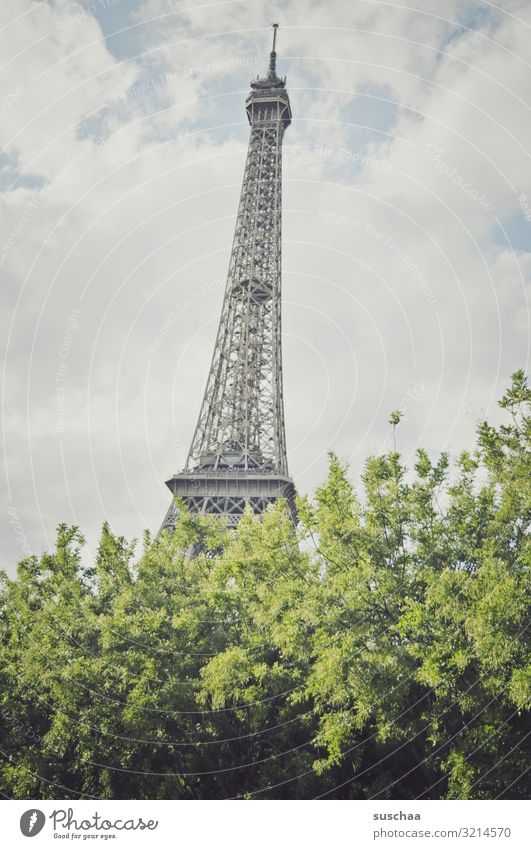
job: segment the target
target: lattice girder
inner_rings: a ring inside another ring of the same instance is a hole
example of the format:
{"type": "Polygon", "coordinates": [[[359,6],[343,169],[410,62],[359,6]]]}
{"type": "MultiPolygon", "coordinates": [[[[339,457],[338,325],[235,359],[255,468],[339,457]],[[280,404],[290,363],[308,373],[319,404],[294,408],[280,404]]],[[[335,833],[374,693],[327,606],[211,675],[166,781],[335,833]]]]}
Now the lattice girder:
{"type": "MultiPolygon", "coordinates": [[[[181,497],[191,512],[223,516],[232,525],[237,522],[247,503],[257,513],[279,498],[286,498],[294,518],[294,486],[288,475],[284,415],[281,340],[281,258],[282,144],[284,133],[291,120],[291,110],[285,83],[276,73],[276,54],[273,46],[268,77],[253,80],[245,106],[251,130],[220,322],[204,396],[184,472],[166,482],[174,495],[181,497]]],[[[172,504],[162,527],[171,527],[176,515],[172,504]]]]}

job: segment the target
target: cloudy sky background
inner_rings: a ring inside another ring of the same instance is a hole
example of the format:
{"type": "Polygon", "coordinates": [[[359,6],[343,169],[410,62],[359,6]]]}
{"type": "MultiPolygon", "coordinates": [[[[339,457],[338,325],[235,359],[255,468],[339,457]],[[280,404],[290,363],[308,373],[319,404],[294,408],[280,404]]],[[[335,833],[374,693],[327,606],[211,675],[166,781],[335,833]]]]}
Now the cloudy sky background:
{"type": "Polygon", "coordinates": [[[498,416],[496,404],[514,370],[527,365],[529,340],[528,286],[531,275],[531,5],[528,1],[376,0],[183,2],[179,0],[109,0],[38,2],[11,0],[0,7],[1,94],[0,99],[2,416],[5,489],[0,567],[11,571],[20,556],[52,546],[55,526],[62,521],[80,524],[93,551],[103,519],[129,538],[158,527],[170,501],[164,480],[183,466],[197,417],[217,329],[248,137],[243,103],[252,77],[266,70],[272,20],[279,19],[278,68],[287,77],[294,119],[284,139],[283,300],[285,402],[290,470],[300,491],[312,491],[326,473],[326,453],[332,449],[349,462],[357,480],[366,454],[390,448],[389,411],[403,409],[398,446],[408,458],[421,444],[433,455],[470,448],[478,419],[498,416]]]}

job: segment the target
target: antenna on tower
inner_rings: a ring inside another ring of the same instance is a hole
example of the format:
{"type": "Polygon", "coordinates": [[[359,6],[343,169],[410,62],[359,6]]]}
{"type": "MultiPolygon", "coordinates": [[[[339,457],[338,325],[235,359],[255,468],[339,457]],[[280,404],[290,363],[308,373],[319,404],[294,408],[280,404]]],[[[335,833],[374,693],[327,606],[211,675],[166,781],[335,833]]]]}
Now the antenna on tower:
{"type": "Polygon", "coordinates": [[[273,41],[272,50],[270,54],[269,77],[274,79],[276,76],[276,51],[275,53],[276,44],[277,32],[279,25],[278,23],[272,23],[273,31],[273,41]]]}

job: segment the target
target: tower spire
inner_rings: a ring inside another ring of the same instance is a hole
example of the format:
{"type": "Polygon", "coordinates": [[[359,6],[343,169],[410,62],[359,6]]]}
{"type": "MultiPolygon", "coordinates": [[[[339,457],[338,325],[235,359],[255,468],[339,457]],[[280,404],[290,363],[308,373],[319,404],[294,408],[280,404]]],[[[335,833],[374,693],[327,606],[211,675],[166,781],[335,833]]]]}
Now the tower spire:
{"type": "Polygon", "coordinates": [[[270,78],[276,78],[276,44],[277,32],[279,25],[278,23],[272,23],[273,31],[273,41],[272,50],[270,54],[269,75],[270,78]]]}

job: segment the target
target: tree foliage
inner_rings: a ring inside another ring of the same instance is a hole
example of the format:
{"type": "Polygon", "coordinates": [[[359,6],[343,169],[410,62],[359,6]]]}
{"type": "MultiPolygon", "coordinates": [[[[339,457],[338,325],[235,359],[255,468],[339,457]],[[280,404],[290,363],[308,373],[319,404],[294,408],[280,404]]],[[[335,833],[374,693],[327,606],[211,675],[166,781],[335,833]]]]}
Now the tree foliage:
{"type": "Polygon", "coordinates": [[[217,520],[182,514],[175,534],[145,535],[142,555],[135,561],[135,547],[104,525],[94,567],[83,565],[81,532],[75,527],[59,526],[55,552],[21,560],[15,580],[3,578],[0,599],[0,726],[1,730],[0,787],[5,795],[17,798],[518,798],[525,795],[526,725],[531,690],[528,646],[531,394],[521,371],[500,403],[508,418],[500,427],[482,423],[474,452],[463,453],[454,469],[444,454],[435,461],[420,449],[413,469],[407,469],[397,451],[367,459],[359,499],[339,458],[330,455],[328,478],[311,499],[300,499],[297,535],[280,505],[258,518],[246,514],[235,533],[227,532],[217,520]],[[191,546],[200,552],[190,560],[191,546]]]}

